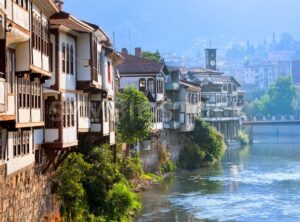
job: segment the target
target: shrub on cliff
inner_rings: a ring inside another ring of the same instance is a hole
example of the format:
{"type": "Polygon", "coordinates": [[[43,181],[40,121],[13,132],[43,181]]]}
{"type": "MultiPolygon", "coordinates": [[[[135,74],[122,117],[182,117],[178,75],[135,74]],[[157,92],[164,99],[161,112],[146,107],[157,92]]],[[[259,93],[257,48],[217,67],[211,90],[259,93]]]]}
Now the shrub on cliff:
{"type": "Polygon", "coordinates": [[[121,172],[122,172],[126,179],[131,180],[135,178],[138,178],[144,173],[142,163],[138,153],[135,153],[132,157],[124,158],[121,162],[121,172]]]}
{"type": "Polygon", "coordinates": [[[180,156],[179,165],[182,167],[191,169],[192,168],[197,168],[201,166],[219,159],[223,156],[226,146],[224,140],[223,135],[216,130],[216,129],[206,122],[200,119],[196,119],[195,123],[195,127],[193,131],[187,134],[187,140],[189,141],[185,148],[181,151],[180,156]]]}
{"type": "Polygon", "coordinates": [[[243,131],[239,131],[238,137],[241,143],[241,145],[248,145],[250,141],[249,138],[249,136],[245,133],[243,131]]]}

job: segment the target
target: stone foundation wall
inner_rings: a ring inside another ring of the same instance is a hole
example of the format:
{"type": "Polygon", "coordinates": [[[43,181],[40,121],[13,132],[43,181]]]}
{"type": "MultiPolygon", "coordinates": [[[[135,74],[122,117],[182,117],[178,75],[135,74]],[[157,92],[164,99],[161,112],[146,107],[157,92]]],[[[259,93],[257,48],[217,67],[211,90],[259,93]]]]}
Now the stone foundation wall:
{"type": "Polygon", "coordinates": [[[154,172],[158,170],[159,152],[163,147],[167,148],[167,150],[170,154],[171,155],[171,159],[176,163],[178,161],[180,152],[184,147],[185,142],[185,138],[184,134],[177,131],[171,130],[164,130],[159,137],[160,138],[153,139],[151,143],[151,149],[149,150],[142,151],[140,152],[140,156],[143,162],[144,166],[144,171],[147,172],[154,172]]]}
{"type": "Polygon", "coordinates": [[[3,165],[0,169],[1,173],[0,180],[1,195],[0,198],[0,222],[31,222],[48,221],[51,217],[59,212],[59,202],[51,192],[51,180],[54,174],[50,172],[44,175],[41,174],[41,169],[31,166],[6,178],[4,174],[5,170],[3,165]]]}

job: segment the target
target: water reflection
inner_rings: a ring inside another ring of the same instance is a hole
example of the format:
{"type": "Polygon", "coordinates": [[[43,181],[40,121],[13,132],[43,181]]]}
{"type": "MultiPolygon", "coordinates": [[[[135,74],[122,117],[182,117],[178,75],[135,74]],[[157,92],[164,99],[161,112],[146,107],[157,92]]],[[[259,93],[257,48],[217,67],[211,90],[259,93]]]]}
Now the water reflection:
{"type": "Polygon", "coordinates": [[[211,168],[203,169],[191,172],[181,172],[165,181],[153,190],[145,193],[142,196],[144,207],[143,213],[137,221],[197,221],[300,221],[300,140],[297,145],[293,137],[293,143],[283,144],[271,144],[268,137],[267,144],[262,141],[252,145],[237,149],[228,149],[221,163],[211,168]]]}

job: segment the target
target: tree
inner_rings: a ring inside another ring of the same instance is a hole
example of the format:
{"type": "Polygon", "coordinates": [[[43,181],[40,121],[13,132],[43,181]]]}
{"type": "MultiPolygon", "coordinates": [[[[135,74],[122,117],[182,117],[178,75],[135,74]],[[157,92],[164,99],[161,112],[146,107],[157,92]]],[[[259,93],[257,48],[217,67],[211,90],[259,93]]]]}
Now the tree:
{"type": "Polygon", "coordinates": [[[118,94],[118,105],[120,112],[120,118],[118,126],[118,131],[120,135],[121,140],[127,144],[132,145],[148,137],[152,126],[152,113],[150,108],[150,104],[147,98],[143,93],[139,91],[134,86],[130,86],[125,88],[123,92],[118,94]]]}
{"type": "Polygon", "coordinates": [[[155,53],[148,51],[146,51],[142,53],[142,56],[143,58],[155,61],[160,62],[161,58],[160,54],[157,50],[155,53]]]}
{"type": "Polygon", "coordinates": [[[187,134],[187,138],[188,142],[184,150],[182,150],[180,154],[180,158],[179,162],[182,167],[190,169],[193,168],[197,168],[202,165],[218,160],[223,156],[226,146],[224,140],[223,135],[220,133],[213,127],[208,123],[200,119],[196,119],[195,126],[194,130],[187,134]]]}
{"type": "Polygon", "coordinates": [[[266,94],[265,94],[259,99],[254,102],[254,108],[259,112],[264,115],[283,115],[292,114],[296,111],[297,103],[297,90],[292,79],[289,75],[288,77],[278,77],[275,83],[271,84],[267,90],[266,94]]]}

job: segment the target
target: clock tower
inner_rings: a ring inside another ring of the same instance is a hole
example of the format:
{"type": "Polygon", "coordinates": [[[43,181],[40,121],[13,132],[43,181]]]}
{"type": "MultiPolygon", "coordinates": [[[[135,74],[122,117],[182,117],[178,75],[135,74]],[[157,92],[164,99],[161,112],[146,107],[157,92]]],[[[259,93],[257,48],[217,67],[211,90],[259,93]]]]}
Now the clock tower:
{"type": "Polygon", "coordinates": [[[217,49],[205,49],[206,63],[206,69],[215,70],[217,70],[216,61],[216,55],[217,49]]]}

